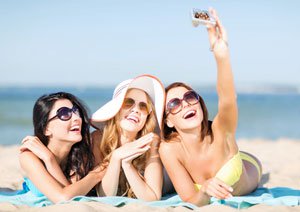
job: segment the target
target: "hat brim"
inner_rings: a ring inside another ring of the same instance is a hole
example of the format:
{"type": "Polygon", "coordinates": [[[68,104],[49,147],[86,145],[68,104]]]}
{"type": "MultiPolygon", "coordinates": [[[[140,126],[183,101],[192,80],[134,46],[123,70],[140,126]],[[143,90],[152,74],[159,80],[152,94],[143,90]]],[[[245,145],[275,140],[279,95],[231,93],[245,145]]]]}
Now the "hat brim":
{"type": "Polygon", "coordinates": [[[165,97],[165,93],[163,84],[161,83],[159,79],[151,75],[142,75],[135,78],[122,90],[120,94],[104,105],[93,114],[91,119],[93,126],[99,126],[99,122],[103,122],[108,120],[114,117],[120,110],[124,100],[126,94],[129,88],[134,88],[139,89],[145,91],[150,97],[155,107],[156,114],[158,123],[161,128],[162,117],[163,115],[165,97]]]}

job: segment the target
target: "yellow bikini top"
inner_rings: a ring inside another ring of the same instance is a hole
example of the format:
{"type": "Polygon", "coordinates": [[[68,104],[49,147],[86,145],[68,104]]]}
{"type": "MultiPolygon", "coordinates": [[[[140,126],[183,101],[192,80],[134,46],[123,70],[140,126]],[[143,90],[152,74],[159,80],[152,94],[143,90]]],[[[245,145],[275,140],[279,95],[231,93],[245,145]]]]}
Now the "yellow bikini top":
{"type": "MultiPolygon", "coordinates": [[[[225,163],[217,173],[215,177],[216,177],[228,185],[232,186],[233,185],[239,180],[242,173],[243,167],[242,158],[241,160],[240,152],[237,153],[237,154],[233,156],[230,160],[225,163]]],[[[198,190],[202,189],[201,188],[201,185],[199,184],[195,184],[195,188],[198,190]]]]}
{"type": "MultiPolygon", "coordinates": [[[[242,173],[243,168],[243,164],[242,160],[245,160],[251,163],[255,166],[257,170],[259,175],[259,180],[261,176],[261,171],[259,167],[259,165],[255,159],[249,155],[243,152],[239,152],[235,155],[221,167],[221,169],[217,172],[216,177],[224,182],[228,185],[231,186],[235,184],[239,180],[242,173]]],[[[201,185],[199,184],[193,184],[195,185],[195,189],[199,191],[201,189],[201,185]]]]}

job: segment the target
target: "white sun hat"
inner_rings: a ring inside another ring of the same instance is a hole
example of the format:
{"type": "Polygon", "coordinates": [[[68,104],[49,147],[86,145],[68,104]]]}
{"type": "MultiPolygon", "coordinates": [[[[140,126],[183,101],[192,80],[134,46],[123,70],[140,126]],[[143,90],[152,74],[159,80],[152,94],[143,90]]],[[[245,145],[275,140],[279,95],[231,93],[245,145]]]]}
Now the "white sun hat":
{"type": "Polygon", "coordinates": [[[115,89],[111,100],[104,105],[95,112],[91,117],[91,121],[94,126],[101,126],[102,122],[104,122],[114,117],[120,110],[127,92],[131,88],[136,88],[145,91],[150,97],[155,107],[156,114],[157,120],[159,127],[161,127],[163,112],[164,112],[165,90],[163,85],[159,79],[151,75],[144,74],[139,76],[135,78],[126,80],[117,85],[115,89]]]}

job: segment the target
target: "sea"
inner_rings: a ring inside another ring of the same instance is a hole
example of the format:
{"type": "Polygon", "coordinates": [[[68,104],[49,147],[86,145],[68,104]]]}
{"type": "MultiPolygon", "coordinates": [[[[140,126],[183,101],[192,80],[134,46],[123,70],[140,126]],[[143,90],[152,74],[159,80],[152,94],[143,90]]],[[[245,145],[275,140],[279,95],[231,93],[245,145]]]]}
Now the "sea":
{"type": "MultiPolygon", "coordinates": [[[[300,94],[299,89],[273,89],[242,89],[237,92],[237,96],[239,113],[238,126],[236,134],[237,139],[254,139],[258,138],[262,139],[275,140],[282,138],[300,140],[300,94]]],[[[27,135],[33,135],[32,112],[33,106],[37,98],[44,94],[61,91],[69,92],[80,98],[85,104],[91,114],[111,99],[114,87],[106,86],[108,87],[0,87],[0,145],[4,146],[11,145],[20,144],[21,140],[27,135]]],[[[214,88],[209,87],[200,87],[195,89],[205,100],[209,113],[209,118],[213,119],[217,112],[218,100],[217,95],[214,88]]]]}

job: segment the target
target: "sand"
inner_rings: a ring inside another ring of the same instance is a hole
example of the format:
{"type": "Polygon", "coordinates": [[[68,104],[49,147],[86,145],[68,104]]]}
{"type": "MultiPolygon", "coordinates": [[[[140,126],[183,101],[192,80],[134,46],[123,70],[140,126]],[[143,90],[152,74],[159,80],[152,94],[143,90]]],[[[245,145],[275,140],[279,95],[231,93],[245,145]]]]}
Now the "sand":
{"type": "MultiPolygon", "coordinates": [[[[238,144],[240,149],[251,153],[258,157],[261,161],[263,166],[263,175],[260,186],[271,188],[274,187],[289,187],[300,190],[300,141],[286,139],[282,138],[275,141],[270,140],[256,139],[251,140],[245,139],[238,140],[238,144]]],[[[47,211],[51,212],[60,211],[115,211],[157,211],[161,212],[168,211],[189,211],[191,210],[184,207],[170,207],[166,208],[160,207],[150,207],[139,204],[129,204],[119,208],[97,202],[73,202],[66,204],[59,204],[40,208],[36,208],[25,206],[16,206],[9,203],[0,203],[0,211],[47,211]]],[[[15,190],[22,188],[23,174],[18,161],[18,146],[0,146],[0,188],[7,188],[15,190]]],[[[293,207],[283,206],[270,206],[259,204],[243,210],[251,212],[258,211],[300,211],[300,206],[293,207]]],[[[214,211],[236,211],[236,209],[226,206],[219,206],[207,205],[196,210],[207,212],[214,211]]]]}

